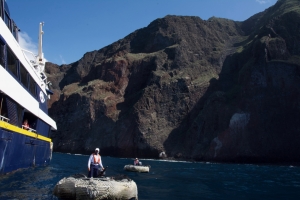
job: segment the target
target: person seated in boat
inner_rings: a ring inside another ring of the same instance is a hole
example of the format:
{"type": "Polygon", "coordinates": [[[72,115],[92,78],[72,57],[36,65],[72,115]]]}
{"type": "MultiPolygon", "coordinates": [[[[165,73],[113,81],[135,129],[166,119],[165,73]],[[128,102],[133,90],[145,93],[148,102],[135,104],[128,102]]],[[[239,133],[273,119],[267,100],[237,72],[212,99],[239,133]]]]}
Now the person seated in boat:
{"type": "Polygon", "coordinates": [[[134,165],[142,165],[142,164],[138,159],[137,157],[134,161],[134,165]]]}
{"type": "Polygon", "coordinates": [[[88,162],[88,170],[89,172],[88,177],[97,177],[98,175],[98,171],[100,170],[102,171],[104,169],[102,163],[101,157],[99,153],[100,151],[100,149],[98,148],[96,148],[94,153],[90,155],[88,162]]]}
{"type": "Polygon", "coordinates": [[[23,129],[28,130],[29,130],[30,127],[27,119],[25,119],[23,123],[23,127],[22,125],[23,129]]]}

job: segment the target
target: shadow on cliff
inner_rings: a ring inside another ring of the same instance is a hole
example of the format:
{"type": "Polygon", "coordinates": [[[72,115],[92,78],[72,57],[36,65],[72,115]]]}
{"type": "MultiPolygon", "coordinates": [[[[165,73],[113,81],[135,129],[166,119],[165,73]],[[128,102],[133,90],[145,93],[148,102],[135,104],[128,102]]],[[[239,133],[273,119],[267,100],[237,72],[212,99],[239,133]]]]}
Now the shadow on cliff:
{"type": "MultiPolygon", "coordinates": [[[[231,98],[224,98],[221,100],[215,97],[218,92],[222,93],[226,97],[233,89],[237,83],[239,67],[244,62],[244,59],[238,58],[238,53],[235,53],[226,57],[223,63],[221,72],[219,74],[219,79],[213,78],[209,81],[209,85],[206,91],[186,117],[182,121],[179,127],[178,127],[172,131],[167,139],[164,143],[164,147],[168,156],[168,157],[185,160],[190,159],[200,161],[204,160],[205,153],[209,150],[212,140],[218,132],[225,131],[216,123],[214,126],[214,121],[220,121],[217,115],[213,116],[213,113],[210,113],[212,120],[205,116],[199,119],[199,117],[205,110],[208,104],[214,101],[220,101],[220,104],[227,104],[228,102],[232,105],[240,90],[238,89],[230,94],[231,98]],[[211,132],[207,131],[208,129],[212,130],[211,132]]],[[[227,119],[228,123],[229,126],[229,119],[227,119]]]]}
{"type": "Polygon", "coordinates": [[[299,96],[299,89],[295,86],[299,84],[299,66],[283,61],[266,61],[264,55],[263,48],[256,48],[254,41],[253,49],[251,46],[242,53],[237,53],[227,56],[223,64],[222,69],[219,75],[219,80],[211,79],[210,84],[206,92],[182,122],[180,126],[172,131],[164,144],[167,156],[179,159],[191,159],[199,161],[237,162],[242,163],[294,163],[299,161],[298,153],[300,149],[298,144],[299,138],[299,104],[297,100],[299,96]],[[233,134],[225,135],[229,130],[230,118],[236,113],[241,111],[248,112],[251,116],[244,131],[240,132],[233,137],[233,134]],[[222,114],[218,109],[226,107],[226,115],[222,114]],[[216,149],[222,147],[222,151],[216,156],[216,149]],[[211,143],[216,138],[215,144],[211,143]],[[218,98],[217,93],[221,94],[218,98]],[[250,53],[254,50],[254,54],[250,53]],[[214,105],[215,109],[211,109],[214,105]],[[223,118],[219,116],[227,116],[223,118]]]}
{"type": "Polygon", "coordinates": [[[72,65],[67,65],[63,66],[65,73],[65,74],[59,84],[60,91],[61,90],[65,87],[63,86],[65,86],[75,82],[79,82],[80,81],[80,77],[76,71],[76,67],[77,67],[79,62],[77,60],[77,62],[70,64],[72,65]]]}
{"type": "Polygon", "coordinates": [[[124,97],[124,102],[117,104],[117,110],[120,110],[119,116],[116,125],[117,130],[116,130],[118,145],[118,152],[117,156],[124,157],[130,157],[134,156],[145,157],[153,157],[154,154],[157,154],[157,152],[150,148],[147,143],[139,140],[143,139],[136,135],[141,132],[138,129],[138,116],[136,110],[137,103],[143,96],[145,92],[145,88],[147,87],[150,80],[152,72],[156,70],[155,58],[153,58],[149,61],[143,61],[140,63],[136,63],[133,70],[131,71],[127,87],[126,86],[124,97]],[[140,142],[144,143],[143,148],[139,148],[138,145],[140,142]],[[119,148],[119,146],[124,146],[124,148],[119,148]]]}
{"type": "Polygon", "coordinates": [[[195,105],[194,107],[189,113],[182,121],[180,125],[176,129],[172,130],[167,139],[163,144],[167,155],[172,158],[172,157],[178,159],[193,159],[191,155],[190,156],[187,154],[191,154],[193,146],[188,147],[183,144],[187,142],[186,139],[190,140],[194,140],[196,138],[186,138],[187,129],[188,131],[192,125],[199,114],[203,109],[205,105],[205,103],[209,97],[215,90],[219,82],[215,79],[211,79],[210,81],[210,85],[206,92],[201,98],[195,105]]]}
{"type": "Polygon", "coordinates": [[[77,94],[73,94],[67,97],[61,95],[59,100],[53,103],[51,109],[49,109],[49,113],[54,119],[58,125],[58,131],[52,131],[51,136],[54,145],[53,149],[55,152],[88,154],[92,152],[95,146],[98,146],[97,141],[91,142],[86,142],[91,138],[96,136],[99,134],[103,134],[106,128],[114,127],[114,121],[103,114],[104,110],[103,106],[97,106],[97,111],[96,115],[101,114],[101,119],[97,119],[106,125],[102,131],[96,126],[94,121],[90,117],[86,117],[90,109],[89,106],[90,105],[89,100],[87,97],[77,94]]]}

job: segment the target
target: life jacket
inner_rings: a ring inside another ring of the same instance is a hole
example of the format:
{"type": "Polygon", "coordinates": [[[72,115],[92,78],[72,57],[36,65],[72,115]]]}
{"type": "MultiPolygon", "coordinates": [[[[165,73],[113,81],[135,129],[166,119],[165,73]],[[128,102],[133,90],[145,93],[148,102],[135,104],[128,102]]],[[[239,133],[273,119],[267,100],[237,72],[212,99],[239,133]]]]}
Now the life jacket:
{"type": "Polygon", "coordinates": [[[97,164],[101,163],[100,162],[100,154],[96,155],[98,154],[93,153],[94,162],[92,163],[97,164]]]}

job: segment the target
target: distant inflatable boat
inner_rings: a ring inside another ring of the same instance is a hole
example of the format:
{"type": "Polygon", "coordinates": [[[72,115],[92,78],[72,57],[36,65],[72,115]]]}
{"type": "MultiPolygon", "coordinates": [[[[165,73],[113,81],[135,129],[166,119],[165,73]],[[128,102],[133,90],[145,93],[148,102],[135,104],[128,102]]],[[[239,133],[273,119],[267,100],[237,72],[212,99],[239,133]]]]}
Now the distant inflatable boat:
{"type": "Polygon", "coordinates": [[[132,165],[125,165],[124,168],[124,170],[128,171],[137,172],[148,173],[150,169],[150,166],[133,165],[132,165]]]}
{"type": "Polygon", "coordinates": [[[132,180],[128,178],[121,178],[119,177],[117,181],[116,178],[111,177],[93,178],[87,178],[86,176],[74,175],[74,176],[66,178],[61,179],[56,185],[53,192],[54,195],[61,199],[91,199],[95,200],[102,199],[113,200],[118,199],[127,200],[129,199],[134,200],[138,200],[138,192],[136,183],[132,180]]]}

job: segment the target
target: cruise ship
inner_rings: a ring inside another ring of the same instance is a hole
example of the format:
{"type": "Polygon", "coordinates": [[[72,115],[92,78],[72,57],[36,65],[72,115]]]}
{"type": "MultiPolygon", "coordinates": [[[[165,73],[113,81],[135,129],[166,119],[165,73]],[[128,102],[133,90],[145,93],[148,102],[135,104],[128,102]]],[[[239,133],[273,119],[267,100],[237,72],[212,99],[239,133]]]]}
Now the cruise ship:
{"type": "Polygon", "coordinates": [[[11,17],[6,0],[0,0],[0,93],[0,175],[6,174],[20,169],[35,166],[47,166],[51,162],[53,145],[50,135],[51,130],[57,130],[56,123],[48,114],[47,102],[52,92],[49,88],[50,83],[44,73],[45,61],[42,49],[43,23],[37,24],[37,34],[39,30],[39,36],[38,53],[34,53],[21,48],[18,41],[19,29],[11,17]]]}

